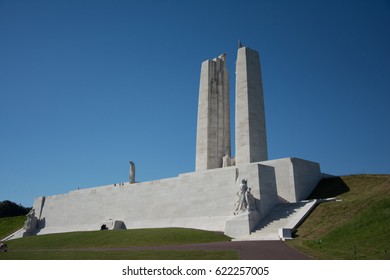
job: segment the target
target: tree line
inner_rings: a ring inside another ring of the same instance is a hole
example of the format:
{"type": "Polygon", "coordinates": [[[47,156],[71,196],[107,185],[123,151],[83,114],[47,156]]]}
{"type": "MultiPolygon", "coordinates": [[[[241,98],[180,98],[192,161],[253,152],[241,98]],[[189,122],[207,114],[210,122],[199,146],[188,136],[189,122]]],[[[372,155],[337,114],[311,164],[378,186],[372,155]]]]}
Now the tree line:
{"type": "Polygon", "coordinates": [[[31,207],[25,207],[20,204],[18,204],[14,202],[7,200],[5,200],[0,202],[0,218],[8,217],[19,216],[28,214],[31,209],[31,207]]]}

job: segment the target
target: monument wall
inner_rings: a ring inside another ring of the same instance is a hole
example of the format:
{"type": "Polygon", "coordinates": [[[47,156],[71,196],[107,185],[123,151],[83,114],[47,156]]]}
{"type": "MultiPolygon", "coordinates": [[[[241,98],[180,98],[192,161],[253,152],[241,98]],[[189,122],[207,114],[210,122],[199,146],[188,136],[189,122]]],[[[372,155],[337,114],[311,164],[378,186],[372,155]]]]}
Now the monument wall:
{"type": "MultiPolygon", "coordinates": [[[[236,169],[231,167],[184,174],[173,178],[134,184],[124,183],[116,186],[112,185],[72,191],[66,194],[57,195],[46,197],[40,217],[40,233],[46,233],[79,230],[98,230],[102,224],[106,224],[110,219],[123,221],[126,228],[186,227],[219,231],[224,231],[225,223],[228,217],[232,215],[237,197],[236,169]]],[[[248,170],[256,170],[247,176],[255,176],[248,181],[258,184],[257,166],[248,167],[248,170]]],[[[259,190],[253,192],[259,194],[259,190]]],[[[254,185],[253,189],[259,188],[254,185]]]]}
{"type": "Polygon", "coordinates": [[[278,195],[281,199],[281,201],[294,202],[306,199],[323,176],[320,170],[320,166],[318,163],[297,158],[285,158],[283,159],[272,160],[261,162],[261,164],[274,167],[275,171],[276,182],[278,195]]]}
{"type": "Polygon", "coordinates": [[[247,179],[248,184],[255,199],[258,213],[255,224],[269,212],[275,204],[280,202],[279,197],[291,201],[294,193],[300,195],[309,189],[313,190],[318,181],[314,180],[310,182],[285,180],[294,173],[305,178],[314,172],[319,174],[319,166],[314,163],[296,159],[284,159],[251,164],[238,167],[234,166],[182,174],[177,177],[133,184],[127,183],[71,191],[65,194],[55,195],[36,199],[34,206],[38,221],[38,227],[37,234],[91,230],[99,230],[104,223],[110,228],[114,227],[114,221],[123,221],[123,228],[148,228],[179,227],[218,231],[225,231],[226,222],[234,216],[235,204],[238,198],[239,184],[243,178],[247,179]]]}

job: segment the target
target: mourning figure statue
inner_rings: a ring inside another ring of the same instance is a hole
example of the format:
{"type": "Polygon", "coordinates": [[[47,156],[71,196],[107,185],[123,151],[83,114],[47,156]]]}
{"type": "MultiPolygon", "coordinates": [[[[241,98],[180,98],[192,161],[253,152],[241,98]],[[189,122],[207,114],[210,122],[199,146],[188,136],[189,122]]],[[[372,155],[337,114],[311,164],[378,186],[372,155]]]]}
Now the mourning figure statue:
{"type": "Polygon", "coordinates": [[[26,216],[26,220],[24,224],[24,229],[27,231],[31,231],[29,230],[33,229],[33,220],[35,217],[35,211],[36,210],[32,209],[31,210],[26,216]]]}
{"type": "Polygon", "coordinates": [[[129,179],[129,183],[135,183],[135,166],[134,162],[130,161],[130,166],[129,179]]]}
{"type": "Polygon", "coordinates": [[[235,211],[234,212],[235,215],[247,209],[247,205],[248,205],[246,197],[246,193],[248,188],[246,179],[242,179],[239,192],[237,192],[238,200],[235,205],[236,207],[235,211]]]}
{"type": "Polygon", "coordinates": [[[227,148],[226,151],[225,155],[222,159],[222,167],[227,167],[235,165],[235,159],[231,157],[230,149],[227,148]]]}
{"type": "Polygon", "coordinates": [[[248,188],[245,194],[247,202],[247,208],[249,212],[256,211],[257,211],[256,205],[255,203],[255,199],[251,192],[251,188],[248,188]]]}
{"type": "Polygon", "coordinates": [[[235,207],[234,215],[237,215],[238,213],[248,211],[248,212],[257,211],[255,201],[255,199],[251,192],[251,188],[248,188],[246,178],[241,181],[239,193],[237,191],[238,200],[235,204],[236,208],[235,207]]]}

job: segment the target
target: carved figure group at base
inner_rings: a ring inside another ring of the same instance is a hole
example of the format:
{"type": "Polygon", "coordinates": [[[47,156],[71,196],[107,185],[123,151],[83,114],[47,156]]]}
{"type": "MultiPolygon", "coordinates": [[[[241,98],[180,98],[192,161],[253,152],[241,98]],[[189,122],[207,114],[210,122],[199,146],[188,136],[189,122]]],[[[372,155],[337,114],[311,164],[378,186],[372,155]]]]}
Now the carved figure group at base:
{"type": "Polygon", "coordinates": [[[6,243],[3,241],[1,241],[0,244],[0,252],[7,252],[8,251],[8,247],[6,243]]]}
{"type": "Polygon", "coordinates": [[[255,199],[251,192],[251,187],[250,189],[247,185],[247,181],[246,179],[242,179],[239,192],[237,192],[238,200],[235,204],[236,208],[235,207],[234,215],[236,215],[240,213],[241,212],[248,212],[257,211],[255,201],[255,199]]]}

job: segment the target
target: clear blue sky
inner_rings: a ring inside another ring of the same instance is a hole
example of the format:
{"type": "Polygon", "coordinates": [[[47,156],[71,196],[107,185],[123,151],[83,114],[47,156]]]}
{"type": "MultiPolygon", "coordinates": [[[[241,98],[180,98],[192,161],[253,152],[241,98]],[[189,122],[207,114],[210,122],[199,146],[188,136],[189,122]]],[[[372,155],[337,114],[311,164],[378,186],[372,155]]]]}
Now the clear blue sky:
{"type": "Polygon", "coordinates": [[[298,157],[319,162],[323,172],[338,175],[357,173],[390,173],[390,1],[378,0],[263,1],[259,0],[221,1],[81,1],[34,1],[0,0],[0,201],[8,199],[29,207],[36,196],[66,193],[71,190],[127,181],[130,159],[136,163],[138,181],[156,180],[194,171],[198,91],[201,62],[226,52],[231,84],[231,102],[234,109],[234,79],[237,40],[260,52],[263,78],[269,158],[298,157]]]}

